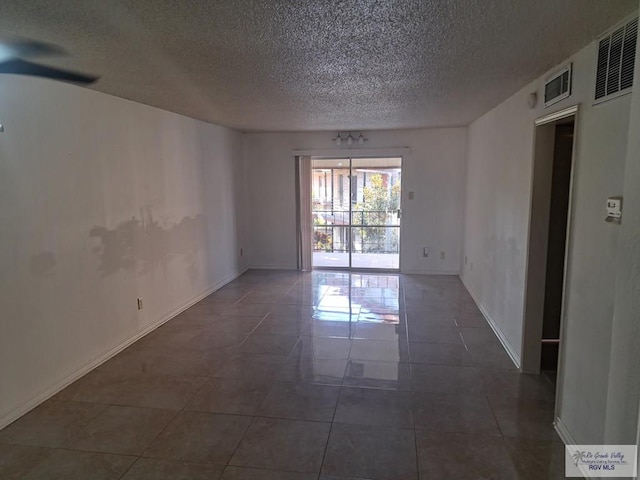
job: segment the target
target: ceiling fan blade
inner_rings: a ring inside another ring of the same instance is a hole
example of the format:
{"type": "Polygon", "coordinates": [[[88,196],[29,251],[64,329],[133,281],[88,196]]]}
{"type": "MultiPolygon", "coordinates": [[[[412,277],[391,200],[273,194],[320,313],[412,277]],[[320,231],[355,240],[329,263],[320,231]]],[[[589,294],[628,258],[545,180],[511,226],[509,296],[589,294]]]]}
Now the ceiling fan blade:
{"type": "Polygon", "coordinates": [[[4,73],[34,76],[73,83],[87,85],[95,82],[99,77],[59,69],[45,66],[18,59],[14,59],[0,63],[0,73],[4,73]]]}
{"type": "Polygon", "coordinates": [[[0,51],[3,57],[8,58],[31,57],[42,56],[67,55],[67,51],[64,49],[54,44],[35,40],[23,39],[17,38],[11,39],[6,39],[0,38],[0,51]]]}

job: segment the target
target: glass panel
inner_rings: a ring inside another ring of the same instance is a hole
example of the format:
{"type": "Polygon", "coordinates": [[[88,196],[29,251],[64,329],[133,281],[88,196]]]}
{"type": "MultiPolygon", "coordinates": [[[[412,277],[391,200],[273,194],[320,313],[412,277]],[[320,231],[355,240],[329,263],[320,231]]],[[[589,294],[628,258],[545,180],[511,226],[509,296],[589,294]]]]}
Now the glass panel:
{"type": "Polygon", "coordinates": [[[357,178],[359,187],[357,192],[356,201],[352,203],[352,227],[351,231],[352,249],[352,268],[370,268],[393,269],[399,268],[400,201],[401,195],[401,158],[359,158],[352,160],[352,178],[357,178]]]}
{"type": "Polygon", "coordinates": [[[400,202],[401,194],[401,158],[313,159],[312,165],[313,179],[312,183],[313,237],[313,264],[317,267],[343,267],[393,269],[399,269],[400,202]]]}
{"type": "Polygon", "coordinates": [[[399,227],[366,227],[354,226],[352,229],[352,267],[359,268],[399,269],[399,254],[400,232],[399,227]]]}
{"type": "Polygon", "coordinates": [[[312,159],[312,187],[313,245],[313,265],[317,267],[349,267],[350,219],[350,204],[351,190],[349,166],[349,159],[312,159]]]}

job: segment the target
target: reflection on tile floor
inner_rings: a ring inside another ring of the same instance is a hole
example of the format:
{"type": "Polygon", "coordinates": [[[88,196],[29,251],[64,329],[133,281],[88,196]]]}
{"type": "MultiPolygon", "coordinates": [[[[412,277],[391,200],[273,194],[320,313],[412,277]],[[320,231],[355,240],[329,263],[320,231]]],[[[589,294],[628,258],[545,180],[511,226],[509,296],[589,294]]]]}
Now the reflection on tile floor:
{"type": "Polygon", "coordinates": [[[563,479],[563,447],[552,427],[554,388],[547,377],[519,375],[457,277],[359,274],[339,272],[250,271],[142,339],[0,432],[0,479],[94,478],[99,479],[308,479],[563,479]]]}

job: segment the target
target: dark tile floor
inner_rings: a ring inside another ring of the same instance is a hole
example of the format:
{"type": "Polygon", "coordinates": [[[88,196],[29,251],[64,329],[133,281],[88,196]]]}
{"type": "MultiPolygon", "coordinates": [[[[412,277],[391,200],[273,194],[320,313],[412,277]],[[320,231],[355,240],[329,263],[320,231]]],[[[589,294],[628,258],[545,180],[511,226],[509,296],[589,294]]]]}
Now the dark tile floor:
{"type": "Polygon", "coordinates": [[[564,479],[564,449],[552,427],[554,391],[548,377],[519,375],[457,276],[380,275],[334,272],[250,271],[150,334],[0,432],[0,479],[217,479],[228,480],[433,479],[564,479]]]}

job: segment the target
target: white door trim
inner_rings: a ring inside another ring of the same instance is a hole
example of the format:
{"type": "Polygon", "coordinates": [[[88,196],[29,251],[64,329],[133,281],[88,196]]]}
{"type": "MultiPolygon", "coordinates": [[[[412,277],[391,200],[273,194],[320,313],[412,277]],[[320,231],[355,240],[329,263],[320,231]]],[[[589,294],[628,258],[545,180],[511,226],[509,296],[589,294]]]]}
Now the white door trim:
{"type": "Polygon", "coordinates": [[[561,378],[563,365],[563,349],[565,325],[564,319],[566,312],[566,297],[569,266],[572,225],[572,214],[574,187],[574,178],[576,163],[579,118],[578,114],[579,104],[567,108],[536,119],[534,123],[534,128],[530,193],[526,256],[527,262],[525,272],[525,290],[523,310],[524,316],[521,349],[521,370],[525,373],[539,373],[539,354],[532,355],[532,351],[537,352],[537,348],[532,348],[534,342],[539,343],[538,334],[532,335],[531,326],[535,332],[542,327],[536,323],[542,320],[539,318],[534,319],[535,324],[530,324],[531,320],[528,316],[528,302],[531,287],[530,282],[530,249],[534,192],[534,178],[536,155],[536,142],[538,133],[537,128],[571,116],[575,116],[574,131],[574,139],[571,164],[571,175],[569,191],[568,218],[566,236],[564,273],[561,314],[560,337],[561,341],[559,350],[558,369],[558,382],[561,378]]]}
{"type": "Polygon", "coordinates": [[[319,158],[325,157],[332,158],[348,158],[371,157],[403,157],[406,155],[411,153],[411,149],[408,147],[399,147],[395,148],[351,148],[327,149],[292,150],[292,156],[311,156],[319,158]]]}
{"type": "Polygon", "coordinates": [[[535,126],[538,126],[553,122],[576,114],[578,110],[578,104],[567,108],[547,115],[539,118],[535,120],[535,126]]]}

